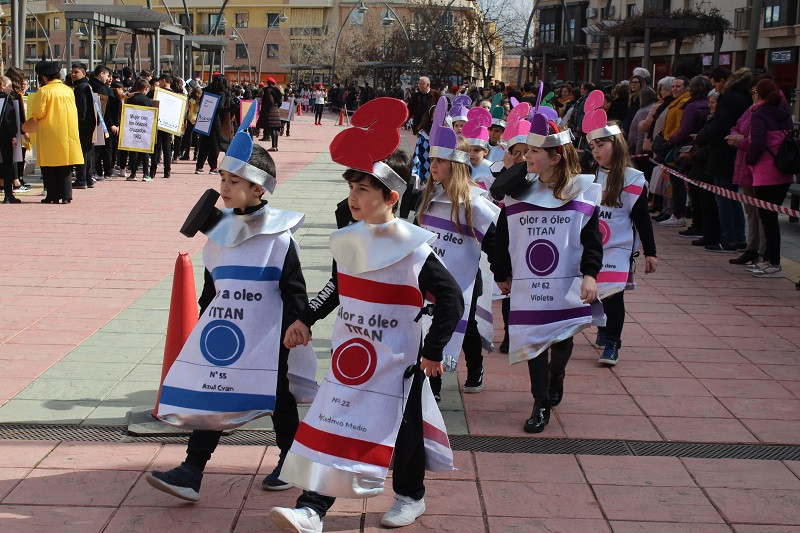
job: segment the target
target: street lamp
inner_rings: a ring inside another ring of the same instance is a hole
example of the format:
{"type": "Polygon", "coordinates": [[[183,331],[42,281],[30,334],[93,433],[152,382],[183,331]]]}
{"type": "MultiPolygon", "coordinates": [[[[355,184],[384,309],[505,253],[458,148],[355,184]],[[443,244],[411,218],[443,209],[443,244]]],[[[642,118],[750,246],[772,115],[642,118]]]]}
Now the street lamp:
{"type": "Polygon", "coordinates": [[[354,4],[350,10],[341,26],[336,38],[331,69],[331,83],[335,74],[336,62],[337,58],[338,46],[343,30],[350,18],[354,10],[359,14],[363,15],[367,11],[367,7],[364,5],[363,0],[359,0],[359,4],[354,4]]]}
{"type": "Polygon", "coordinates": [[[268,37],[270,32],[273,27],[278,27],[278,22],[283,23],[287,22],[288,18],[285,13],[285,7],[280,13],[278,17],[275,22],[269,24],[269,13],[266,14],[267,20],[268,22],[267,27],[267,31],[262,42],[262,44],[259,56],[258,71],[258,82],[261,82],[262,66],[263,54],[268,37]]]}
{"type": "Polygon", "coordinates": [[[253,70],[252,68],[249,51],[249,48],[246,41],[239,31],[236,30],[235,26],[231,26],[232,33],[230,37],[231,41],[237,41],[237,35],[244,45],[247,59],[248,63],[248,81],[253,81],[249,78],[251,78],[253,70]]]}

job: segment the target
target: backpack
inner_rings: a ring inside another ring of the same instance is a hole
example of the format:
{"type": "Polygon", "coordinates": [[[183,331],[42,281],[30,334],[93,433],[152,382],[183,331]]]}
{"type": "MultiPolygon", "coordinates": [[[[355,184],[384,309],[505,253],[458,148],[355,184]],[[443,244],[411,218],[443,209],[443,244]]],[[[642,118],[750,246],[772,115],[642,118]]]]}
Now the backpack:
{"type": "Polygon", "coordinates": [[[780,173],[788,175],[792,175],[800,173],[800,130],[796,129],[792,129],[787,131],[784,139],[778,149],[777,154],[768,149],[768,151],[774,158],[773,164],[780,173]]]}

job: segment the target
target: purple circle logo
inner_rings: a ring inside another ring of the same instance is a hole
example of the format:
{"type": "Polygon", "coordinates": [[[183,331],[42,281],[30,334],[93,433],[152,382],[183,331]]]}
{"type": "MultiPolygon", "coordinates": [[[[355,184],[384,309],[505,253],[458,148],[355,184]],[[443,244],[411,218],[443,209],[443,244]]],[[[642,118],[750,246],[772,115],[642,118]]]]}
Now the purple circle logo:
{"type": "Polygon", "coordinates": [[[533,274],[540,276],[546,276],[550,274],[557,268],[559,256],[558,250],[554,244],[546,240],[540,239],[532,242],[529,246],[526,253],[526,259],[527,265],[533,274]]]}

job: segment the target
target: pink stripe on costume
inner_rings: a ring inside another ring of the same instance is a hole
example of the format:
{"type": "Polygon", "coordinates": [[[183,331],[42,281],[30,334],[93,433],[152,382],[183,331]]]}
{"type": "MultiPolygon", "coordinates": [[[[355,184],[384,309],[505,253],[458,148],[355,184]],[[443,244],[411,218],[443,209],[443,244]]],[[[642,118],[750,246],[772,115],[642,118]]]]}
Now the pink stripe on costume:
{"type": "Polygon", "coordinates": [[[628,186],[623,188],[623,192],[624,192],[635,195],[635,196],[639,196],[641,195],[643,191],[643,187],[641,186],[634,185],[630,185],[628,186]]]}
{"type": "Polygon", "coordinates": [[[596,283],[621,282],[626,282],[628,279],[628,272],[601,272],[597,274],[596,283]]]}

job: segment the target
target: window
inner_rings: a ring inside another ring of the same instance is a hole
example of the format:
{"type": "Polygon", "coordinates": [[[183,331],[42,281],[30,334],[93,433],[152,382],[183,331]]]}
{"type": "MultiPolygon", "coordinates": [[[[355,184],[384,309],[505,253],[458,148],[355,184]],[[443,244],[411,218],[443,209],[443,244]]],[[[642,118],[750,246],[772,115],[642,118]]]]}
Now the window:
{"type": "Polygon", "coordinates": [[[188,19],[185,14],[178,14],[178,21],[179,25],[186,27],[193,31],[194,29],[194,15],[190,14],[188,19]]]}
{"type": "Polygon", "coordinates": [[[116,57],[117,47],[118,46],[115,42],[114,44],[109,44],[108,47],[108,57],[112,58],[112,59],[116,57]]]}
{"type": "Polygon", "coordinates": [[[765,10],[764,21],[763,28],[794,25],[796,22],[797,4],[797,0],[764,0],[765,10]]]}
{"type": "Polygon", "coordinates": [[[637,12],[637,4],[628,4],[627,7],[627,17],[629,18],[635,16],[637,12]]]}
{"type": "Polygon", "coordinates": [[[56,30],[60,29],[60,17],[55,17],[53,20],[53,28],[56,30]]]}
{"type": "Polygon", "coordinates": [[[669,11],[671,8],[671,0],[645,0],[644,7],[645,10],[649,9],[653,9],[661,11],[669,11]]]}
{"type": "Polygon", "coordinates": [[[124,43],[123,52],[125,57],[129,57],[131,56],[132,48],[132,43],[128,42],[130,43],[124,43]]]}
{"type": "Polygon", "coordinates": [[[26,45],[25,48],[25,57],[31,58],[35,58],[37,54],[36,45],[34,44],[32,45],[26,45]]]}
{"type": "Polygon", "coordinates": [[[235,22],[236,28],[248,28],[249,14],[247,11],[243,13],[235,13],[235,22]]]}
{"type": "Polygon", "coordinates": [[[541,44],[558,42],[560,35],[560,21],[561,7],[556,8],[546,9],[540,9],[540,20],[539,24],[540,32],[540,42],[541,44]]]}
{"type": "Polygon", "coordinates": [[[236,58],[238,59],[243,58],[247,58],[248,56],[247,52],[247,48],[245,44],[236,44],[236,58]]]}
{"type": "Polygon", "coordinates": [[[276,27],[279,25],[280,19],[280,15],[277,13],[268,13],[267,16],[267,21],[268,27],[276,27]]]}
{"type": "Polygon", "coordinates": [[[267,44],[267,58],[276,58],[278,57],[279,49],[279,44],[267,44]]]}
{"type": "Polygon", "coordinates": [[[54,57],[59,58],[61,55],[61,51],[60,44],[54,44],[53,47],[53,51],[54,57]]]}
{"type": "MultiPolygon", "coordinates": [[[[210,29],[214,27],[218,20],[220,19],[219,14],[209,14],[208,17],[209,23],[209,27],[210,29]]],[[[223,29],[225,26],[225,22],[223,19],[219,24],[219,29],[223,29]]]]}

